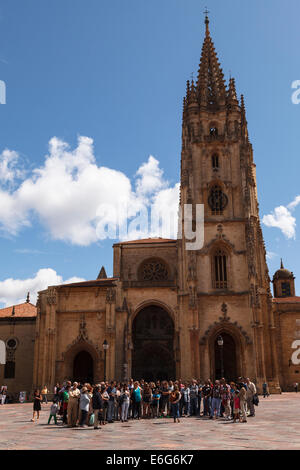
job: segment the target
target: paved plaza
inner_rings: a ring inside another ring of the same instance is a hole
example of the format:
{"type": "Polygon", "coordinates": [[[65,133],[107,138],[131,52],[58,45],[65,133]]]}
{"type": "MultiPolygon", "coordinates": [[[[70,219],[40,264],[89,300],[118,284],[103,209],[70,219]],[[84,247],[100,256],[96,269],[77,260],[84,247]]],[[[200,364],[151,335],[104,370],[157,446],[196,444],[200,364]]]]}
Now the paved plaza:
{"type": "Polygon", "coordinates": [[[25,450],[29,449],[50,450],[81,450],[85,449],[126,450],[141,450],[145,449],[154,451],[165,450],[212,450],[216,449],[231,450],[274,450],[278,449],[295,450],[300,450],[300,393],[286,393],[281,395],[274,395],[266,399],[260,398],[260,404],[256,411],[256,418],[248,418],[248,423],[235,423],[218,420],[214,421],[201,418],[183,418],[179,424],[174,424],[172,419],[164,419],[133,421],[124,424],[118,422],[104,426],[100,431],[92,428],[69,428],[47,424],[50,405],[43,405],[39,422],[31,423],[32,411],[32,404],[17,404],[0,406],[0,450],[25,450]]]}

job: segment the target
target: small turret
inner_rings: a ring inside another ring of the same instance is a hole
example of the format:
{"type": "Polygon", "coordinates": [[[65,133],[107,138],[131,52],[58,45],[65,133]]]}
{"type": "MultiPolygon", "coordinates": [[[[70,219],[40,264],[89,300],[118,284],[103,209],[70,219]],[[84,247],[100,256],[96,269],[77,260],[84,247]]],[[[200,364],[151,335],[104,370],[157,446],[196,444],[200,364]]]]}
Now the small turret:
{"type": "Polygon", "coordinates": [[[294,283],[295,278],[292,272],[284,268],[283,262],[281,258],[280,270],[279,268],[274,275],[272,280],[274,292],[274,297],[278,298],[285,297],[295,297],[295,281],[294,283]]]}

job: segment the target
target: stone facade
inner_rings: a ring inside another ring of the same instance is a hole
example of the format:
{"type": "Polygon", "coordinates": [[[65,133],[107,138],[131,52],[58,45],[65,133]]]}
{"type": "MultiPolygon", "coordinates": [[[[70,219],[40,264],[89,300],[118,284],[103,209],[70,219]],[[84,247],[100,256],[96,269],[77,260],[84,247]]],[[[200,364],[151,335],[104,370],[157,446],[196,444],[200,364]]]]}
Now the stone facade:
{"type": "Polygon", "coordinates": [[[7,385],[8,389],[8,398],[17,399],[20,391],[26,391],[28,396],[32,389],[33,379],[34,343],[35,342],[36,320],[36,307],[29,302],[0,310],[0,339],[6,343],[6,357],[7,365],[0,365],[0,384],[7,385]]]}
{"type": "Polygon", "coordinates": [[[276,299],[272,298],[266,254],[260,222],[253,151],[248,134],[244,97],[238,100],[234,78],[226,86],[209,31],[209,20],[205,18],[206,30],[197,83],[188,82],[183,111],[181,168],[180,215],[179,228],[183,235],[176,240],[156,238],[114,244],[113,278],[107,278],[104,267],[96,280],[51,287],[39,293],[34,358],[33,387],[47,384],[50,388],[67,378],[95,382],[108,378],[122,380],[132,377],[150,379],[175,378],[190,379],[194,377],[205,379],[223,376],[233,380],[241,375],[255,379],[259,389],[266,380],[272,393],[288,388],[297,377],[297,351],[292,355],[296,340],[300,299],[295,296],[294,277],[285,273],[284,282],[291,286],[282,285],[282,273],[276,273],[273,281],[276,299]],[[185,204],[192,204],[194,209],[190,220],[192,227],[196,227],[196,204],[204,204],[204,245],[196,250],[187,250],[185,204]],[[110,346],[105,354],[102,345],[105,339],[110,346]]]}

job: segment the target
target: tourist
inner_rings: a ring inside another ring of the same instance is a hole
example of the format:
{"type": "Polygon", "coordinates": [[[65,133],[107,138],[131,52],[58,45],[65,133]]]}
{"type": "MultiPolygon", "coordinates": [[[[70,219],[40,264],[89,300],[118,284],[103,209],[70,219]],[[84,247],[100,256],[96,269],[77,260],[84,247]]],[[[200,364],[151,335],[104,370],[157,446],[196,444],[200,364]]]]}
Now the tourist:
{"type": "Polygon", "coordinates": [[[231,418],[230,398],[231,398],[230,390],[230,386],[226,383],[226,381],[224,377],[221,381],[221,400],[224,410],[224,415],[226,420],[230,420],[231,418]]]}
{"type": "Polygon", "coordinates": [[[69,384],[65,386],[63,391],[62,394],[63,415],[63,424],[67,425],[67,415],[68,407],[69,395],[69,391],[71,387],[70,382],[67,383],[69,384]]]}
{"type": "Polygon", "coordinates": [[[253,398],[254,400],[254,395],[257,393],[255,384],[252,382],[251,382],[249,378],[246,379],[247,389],[247,405],[249,413],[249,417],[254,417],[255,415],[254,403],[253,398]]]}
{"type": "Polygon", "coordinates": [[[101,422],[103,422],[103,400],[101,394],[101,389],[100,385],[96,385],[93,391],[92,402],[92,407],[94,415],[94,429],[100,429],[99,422],[99,417],[101,422]]]}
{"type": "Polygon", "coordinates": [[[148,383],[145,383],[145,387],[143,391],[143,397],[142,401],[143,409],[143,417],[146,418],[150,418],[151,412],[150,407],[152,400],[152,391],[148,383]]]}
{"type": "Polygon", "coordinates": [[[197,403],[198,407],[198,414],[200,417],[201,413],[201,408],[202,392],[202,388],[203,386],[201,378],[198,382],[198,405],[197,403]]]}
{"type": "Polygon", "coordinates": [[[141,414],[141,407],[142,393],[142,389],[139,385],[139,382],[135,381],[137,382],[134,382],[134,388],[132,391],[131,397],[132,401],[132,419],[136,419],[136,417],[139,421],[141,414]]]}
{"type": "Polygon", "coordinates": [[[127,384],[124,384],[121,391],[121,396],[120,400],[121,404],[121,421],[123,422],[127,422],[128,420],[128,413],[130,401],[130,393],[129,388],[127,384]]]}
{"type": "Polygon", "coordinates": [[[199,388],[196,380],[192,380],[192,382],[189,388],[190,388],[190,410],[189,415],[192,416],[196,416],[198,411],[198,394],[199,388]]]}
{"type": "Polygon", "coordinates": [[[212,388],[210,384],[209,380],[207,380],[202,388],[203,408],[203,416],[210,416],[211,406],[211,396],[212,388]]]}
{"type": "Polygon", "coordinates": [[[298,383],[296,383],[298,382],[294,383],[294,389],[297,394],[298,392],[298,383]]]}
{"type": "Polygon", "coordinates": [[[1,387],[0,394],[0,404],[3,405],[5,404],[7,396],[7,387],[8,386],[4,385],[1,387]]]}
{"type": "Polygon", "coordinates": [[[45,384],[41,392],[43,399],[47,405],[48,401],[47,398],[48,390],[46,385],[45,384]]]}
{"type": "Polygon", "coordinates": [[[247,423],[246,402],[247,404],[247,391],[244,385],[243,384],[240,388],[239,392],[240,408],[241,422],[245,423],[246,421],[247,423]]]}
{"type": "Polygon", "coordinates": [[[187,382],[185,383],[184,383],[182,388],[181,391],[180,410],[180,416],[183,417],[187,417],[189,416],[190,408],[190,389],[187,382]]]}
{"type": "Polygon", "coordinates": [[[55,383],[57,384],[54,387],[54,398],[58,400],[57,401],[59,400],[59,394],[61,387],[59,383],[55,383]]]}
{"type": "Polygon", "coordinates": [[[220,383],[219,380],[216,380],[214,385],[212,389],[211,411],[210,419],[216,419],[220,417],[221,397],[220,383]]]}
{"type": "Polygon", "coordinates": [[[72,387],[70,388],[69,392],[69,396],[67,413],[68,419],[67,417],[68,426],[71,427],[75,427],[77,422],[78,414],[78,407],[80,394],[80,390],[78,388],[78,383],[74,382],[72,387]]]}
{"type": "Polygon", "coordinates": [[[168,383],[167,381],[163,381],[161,385],[160,392],[161,396],[160,401],[160,411],[162,415],[166,417],[168,415],[169,401],[170,392],[168,383]]]}
{"type": "Polygon", "coordinates": [[[107,389],[107,392],[109,396],[108,406],[107,415],[107,419],[108,423],[112,423],[114,422],[113,418],[114,416],[115,402],[116,390],[115,383],[113,380],[110,385],[107,389]]]}
{"type": "Polygon", "coordinates": [[[175,384],[174,389],[170,394],[171,413],[174,420],[174,423],[178,423],[180,422],[179,417],[179,402],[181,398],[181,394],[180,394],[178,385],[176,385],[175,384]]]}
{"type": "Polygon", "coordinates": [[[103,423],[106,423],[107,419],[108,404],[109,400],[109,396],[107,392],[107,387],[105,383],[102,383],[101,388],[101,395],[103,402],[103,423]]]}
{"type": "Polygon", "coordinates": [[[237,420],[238,418],[239,422],[241,422],[240,411],[240,403],[239,392],[237,388],[238,387],[235,387],[233,399],[234,407],[234,424],[237,420]]]}
{"type": "Polygon", "coordinates": [[[79,402],[79,406],[81,411],[81,418],[79,424],[80,427],[86,427],[86,423],[88,418],[90,403],[90,398],[87,387],[83,386],[81,390],[79,402]]]}
{"type": "Polygon", "coordinates": [[[265,382],[264,381],[262,388],[263,386],[263,395],[264,399],[265,397],[269,397],[270,394],[269,393],[268,384],[265,382]]]}
{"type": "Polygon", "coordinates": [[[33,412],[33,416],[31,420],[33,423],[35,420],[35,416],[37,413],[37,420],[39,420],[39,416],[41,409],[41,403],[43,399],[42,394],[41,396],[40,390],[36,390],[34,391],[33,412]]]}
{"type": "Polygon", "coordinates": [[[159,388],[155,388],[154,392],[153,392],[151,405],[152,417],[154,418],[158,418],[159,414],[159,403],[161,396],[159,392],[159,388]]]}
{"type": "Polygon", "coordinates": [[[52,404],[50,408],[50,413],[48,421],[48,425],[50,424],[52,417],[54,418],[54,422],[56,426],[57,424],[57,417],[56,417],[58,410],[59,406],[57,401],[54,397],[52,404]]]}

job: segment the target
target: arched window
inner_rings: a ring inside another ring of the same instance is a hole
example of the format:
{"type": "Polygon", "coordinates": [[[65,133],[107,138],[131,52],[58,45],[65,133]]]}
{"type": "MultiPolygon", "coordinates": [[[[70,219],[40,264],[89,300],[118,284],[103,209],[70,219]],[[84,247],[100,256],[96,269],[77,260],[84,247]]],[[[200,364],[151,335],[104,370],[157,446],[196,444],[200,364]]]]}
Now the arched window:
{"type": "Polygon", "coordinates": [[[208,203],[212,211],[212,215],[222,215],[223,211],[226,207],[228,203],[228,199],[226,195],[223,193],[221,188],[217,185],[216,185],[211,188],[210,194],[208,199],[208,203]]]}
{"type": "Polygon", "coordinates": [[[212,261],[213,265],[213,282],[214,288],[219,289],[227,289],[228,285],[227,259],[227,255],[226,254],[223,250],[220,249],[214,252],[212,261]]]}
{"type": "Polygon", "coordinates": [[[218,169],[219,167],[219,156],[216,154],[215,153],[212,157],[212,168],[214,169],[218,169]]]}

